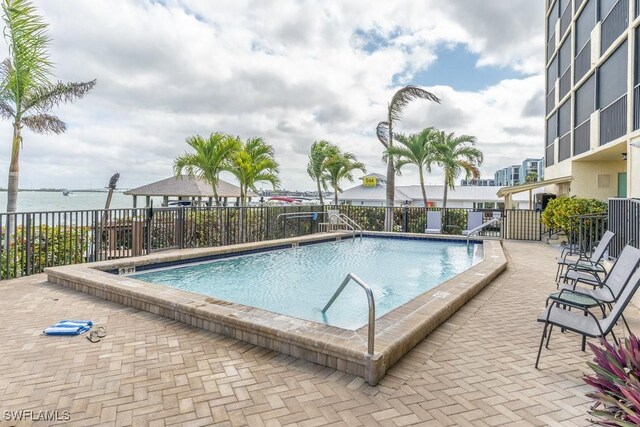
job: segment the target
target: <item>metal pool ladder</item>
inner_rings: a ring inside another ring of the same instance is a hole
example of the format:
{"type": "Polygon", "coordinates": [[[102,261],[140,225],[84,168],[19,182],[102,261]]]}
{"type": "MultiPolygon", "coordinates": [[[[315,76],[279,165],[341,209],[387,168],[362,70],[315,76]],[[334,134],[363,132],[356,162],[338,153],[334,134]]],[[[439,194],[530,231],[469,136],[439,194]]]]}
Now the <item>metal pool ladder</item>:
{"type": "Polygon", "coordinates": [[[350,281],[352,280],[365,290],[367,296],[368,302],[368,354],[373,356],[374,352],[375,326],[375,303],[373,293],[370,287],[361,279],[352,273],[348,273],[344,280],[327,304],[322,310],[324,314],[334,302],[350,281]]]}
{"type": "MultiPolygon", "coordinates": [[[[466,242],[467,248],[469,247],[470,239],[470,237],[474,234],[478,233],[485,228],[496,223],[500,223],[500,226],[502,226],[502,223],[500,218],[495,218],[478,226],[474,228],[468,232],[466,238],[466,242]]],[[[502,229],[500,232],[500,236],[502,236],[502,229]]]]}
{"type": "Polygon", "coordinates": [[[328,221],[329,219],[329,226],[334,225],[342,224],[348,229],[352,231],[352,237],[355,241],[355,236],[357,231],[359,233],[360,239],[362,239],[363,231],[362,227],[356,222],[351,218],[345,214],[342,213],[328,212],[329,216],[328,221]],[[333,217],[336,221],[336,224],[331,224],[331,220],[333,217]]]}

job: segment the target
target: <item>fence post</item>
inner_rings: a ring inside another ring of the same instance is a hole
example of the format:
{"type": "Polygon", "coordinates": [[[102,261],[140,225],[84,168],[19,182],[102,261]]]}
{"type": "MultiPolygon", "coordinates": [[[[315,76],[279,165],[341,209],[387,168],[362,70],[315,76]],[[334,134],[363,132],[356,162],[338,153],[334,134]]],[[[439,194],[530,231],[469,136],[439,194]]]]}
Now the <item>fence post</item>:
{"type": "Polygon", "coordinates": [[[31,215],[27,213],[26,218],[26,222],[25,241],[26,263],[26,269],[25,273],[27,276],[32,274],[32,262],[31,258],[33,251],[32,245],[31,226],[32,221],[31,220],[31,215]]]}
{"type": "Polygon", "coordinates": [[[179,249],[183,249],[184,247],[185,224],[184,211],[185,208],[181,205],[177,211],[177,230],[176,236],[177,244],[179,249]]]}
{"type": "Polygon", "coordinates": [[[146,246],[146,253],[149,254],[152,252],[152,231],[153,209],[153,205],[152,205],[145,209],[145,238],[144,238],[146,246]]]}
{"type": "Polygon", "coordinates": [[[406,233],[408,232],[408,207],[409,206],[405,205],[403,207],[403,232],[406,233]]]}
{"type": "Polygon", "coordinates": [[[102,234],[102,222],[99,216],[101,211],[96,210],[94,213],[93,230],[94,228],[94,236],[93,261],[98,261],[102,260],[101,253],[100,253],[102,234]]]}
{"type": "Polygon", "coordinates": [[[268,207],[263,207],[264,210],[265,208],[265,240],[270,240],[270,208],[268,207]]]}

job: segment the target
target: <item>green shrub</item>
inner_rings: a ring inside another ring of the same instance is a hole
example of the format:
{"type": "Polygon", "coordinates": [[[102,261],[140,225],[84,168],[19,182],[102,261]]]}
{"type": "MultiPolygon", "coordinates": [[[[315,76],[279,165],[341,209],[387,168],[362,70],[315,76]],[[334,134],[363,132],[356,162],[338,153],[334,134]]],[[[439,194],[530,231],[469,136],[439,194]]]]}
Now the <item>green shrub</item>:
{"type": "Polygon", "coordinates": [[[607,212],[607,204],[598,200],[563,196],[549,201],[549,202],[541,216],[541,220],[544,225],[550,228],[559,229],[568,235],[571,228],[571,218],[578,215],[603,214],[607,212]]]}
{"type": "MultiPolygon", "coordinates": [[[[16,229],[15,239],[11,243],[9,249],[3,248],[0,254],[0,278],[5,279],[18,277],[41,272],[47,267],[73,264],[86,262],[86,257],[88,245],[88,227],[72,226],[53,226],[39,225],[32,228],[27,236],[26,229],[19,225],[16,229]]],[[[3,240],[5,231],[3,227],[2,234],[3,240]]]]}

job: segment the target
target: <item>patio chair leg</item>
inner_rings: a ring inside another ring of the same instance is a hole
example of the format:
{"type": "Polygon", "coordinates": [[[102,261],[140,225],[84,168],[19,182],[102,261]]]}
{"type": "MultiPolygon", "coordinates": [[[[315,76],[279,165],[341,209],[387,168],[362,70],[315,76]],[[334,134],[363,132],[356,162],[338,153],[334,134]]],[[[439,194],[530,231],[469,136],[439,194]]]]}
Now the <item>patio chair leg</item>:
{"type": "Polygon", "coordinates": [[[546,348],[548,349],[550,339],[552,330],[553,328],[553,324],[551,324],[548,331],[546,344],[545,347],[546,348]]]}
{"type": "Polygon", "coordinates": [[[535,368],[538,369],[539,360],[540,360],[541,353],[545,338],[547,329],[548,323],[545,323],[545,325],[542,334],[538,352],[535,365],[535,368]]]}
{"type": "MultiPolygon", "coordinates": [[[[614,343],[617,345],[619,345],[619,343],[616,337],[614,331],[613,333],[613,328],[611,331],[611,334],[614,340],[614,343]]],[[[605,339],[606,341],[606,338],[605,339]]]]}
{"type": "Polygon", "coordinates": [[[622,313],[621,316],[621,317],[627,329],[627,330],[631,336],[632,333],[628,324],[626,320],[626,319],[622,313]]]}

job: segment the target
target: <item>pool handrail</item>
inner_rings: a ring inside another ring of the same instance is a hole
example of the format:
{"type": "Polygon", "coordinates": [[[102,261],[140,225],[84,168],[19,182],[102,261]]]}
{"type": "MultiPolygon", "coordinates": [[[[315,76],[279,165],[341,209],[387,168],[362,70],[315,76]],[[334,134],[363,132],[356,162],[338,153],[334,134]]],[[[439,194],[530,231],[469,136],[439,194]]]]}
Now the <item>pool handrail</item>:
{"type": "Polygon", "coordinates": [[[480,225],[468,231],[466,235],[467,239],[466,238],[467,248],[469,245],[469,240],[471,236],[475,233],[477,233],[490,225],[497,223],[501,223],[501,218],[495,218],[480,225]]]}
{"type": "Polygon", "coordinates": [[[330,223],[332,218],[336,218],[338,222],[344,224],[347,228],[351,230],[352,232],[353,239],[355,239],[356,230],[358,231],[361,239],[362,239],[363,231],[362,227],[355,221],[345,214],[341,213],[335,214],[337,213],[330,213],[328,219],[330,223]]]}
{"type": "Polygon", "coordinates": [[[361,279],[353,273],[348,273],[342,283],[324,308],[322,309],[322,313],[325,313],[344,289],[348,283],[352,280],[364,289],[368,300],[368,337],[367,350],[369,355],[373,356],[374,352],[375,328],[375,303],[373,293],[370,287],[361,279]]]}

